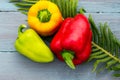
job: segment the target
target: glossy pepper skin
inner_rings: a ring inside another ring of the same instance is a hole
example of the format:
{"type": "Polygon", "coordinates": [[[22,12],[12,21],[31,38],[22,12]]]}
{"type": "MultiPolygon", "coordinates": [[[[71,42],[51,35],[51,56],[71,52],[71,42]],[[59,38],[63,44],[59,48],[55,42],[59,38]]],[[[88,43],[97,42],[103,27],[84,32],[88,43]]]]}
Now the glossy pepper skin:
{"type": "Polygon", "coordinates": [[[52,35],[59,27],[59,26],[63,20],[62,17],[62,15],[58,7],[55,3],[48,1],[44,0],[46,1],[42,0],[44,1],[39,1],[30,8],[28,12],[28,23],[30,27],[36,31],[39,35],[46,36],[52,35]]]}
{"type": "Polygon", "coordinates": [[[26,25],[20,25],[20,27],[18,29],[18,37],[15,42],[15,47],[17,51],[21,54],[25,56],[31,60],[37,62],[44,62],[42,63],[48,62],[52,62],[54,59],[53,53],[52,52],[48,47],[43,41],[37,33],[32,29],[27,29],[26,31],[22,32],[22,29],[26,27],[26,25]]]}
{"type": "Polygon", "coordinates": [[[66,62],[68,66],[72,68],[73,69],[75,69],[75,66],[73,65],[77,65],[80,64],[84,62],[89,58],[91,51],[91,46],[92,36],[92,32],[90,28],[90,25],[86,17],[82,14],[78,14],[73,18],[68,18],[64,20],[61,26],[61,27],[52,40],[50,44],[50,47],[51,49],[58,58],[59,59],[66,62]]]}

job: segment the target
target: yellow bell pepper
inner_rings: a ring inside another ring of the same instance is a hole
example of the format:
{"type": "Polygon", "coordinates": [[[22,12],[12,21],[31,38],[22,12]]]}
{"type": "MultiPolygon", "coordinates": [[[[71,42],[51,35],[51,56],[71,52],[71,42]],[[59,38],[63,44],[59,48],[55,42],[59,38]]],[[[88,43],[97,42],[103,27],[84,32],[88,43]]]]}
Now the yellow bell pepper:
{"type": "Polygon", "coordinates": [[[28,22],[29,26],[33,29],[39,34],[43,36],[47,36],[51,35],[58,29],[60,24],[61,24],[62,20],[63,20],[62,15],[58,7],[55,3],[49,1],[43,0],[41,1],[39,1],[30,8],[28,12],[28,22]]]}

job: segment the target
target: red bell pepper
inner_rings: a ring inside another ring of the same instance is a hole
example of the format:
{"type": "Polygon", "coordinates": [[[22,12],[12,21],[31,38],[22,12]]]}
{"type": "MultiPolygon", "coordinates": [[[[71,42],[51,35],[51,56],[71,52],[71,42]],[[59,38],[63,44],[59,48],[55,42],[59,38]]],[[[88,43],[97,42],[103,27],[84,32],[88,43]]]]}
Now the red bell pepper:
{"type": "Polygon", "coordinates": [[[82,14],[78,14],[73,18],[66,18],[63,22],[61,26],[61,27],[52,40],[50,44],[50,47],[51,49],[60,60],[65,61],[70,68],[75,69],[75,65],[76,65],[80,64],[88,59],[90,55],[91,51],[91,46],[92,36],[92,32],[90,28],[90,25],[87,18],[82,14]]]}

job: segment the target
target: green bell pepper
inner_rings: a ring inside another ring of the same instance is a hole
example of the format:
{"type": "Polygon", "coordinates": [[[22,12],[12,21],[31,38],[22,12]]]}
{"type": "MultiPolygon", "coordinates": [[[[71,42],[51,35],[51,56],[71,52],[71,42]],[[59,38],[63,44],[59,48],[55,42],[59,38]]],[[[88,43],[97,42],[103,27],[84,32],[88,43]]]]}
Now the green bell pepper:
{"type": "Polygon", "coordinates": [[[33,29],[28,29],[23,32],[21,31],[27,26],[23,24],[19,26],[18,31],[18,37],[15,42],[15,47],[17,51],[21,54],[25,56],[33,61],[38,62],[52,62],[54,59],[53,53],[52,52],[40,37],[33,29]]]}

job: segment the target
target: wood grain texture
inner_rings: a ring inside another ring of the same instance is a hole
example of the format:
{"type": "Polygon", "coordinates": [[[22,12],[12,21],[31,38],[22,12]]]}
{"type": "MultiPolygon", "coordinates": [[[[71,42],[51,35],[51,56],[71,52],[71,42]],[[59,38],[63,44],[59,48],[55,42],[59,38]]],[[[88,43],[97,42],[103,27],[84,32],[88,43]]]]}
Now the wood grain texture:
{"type": "Polygon", "coordinates": [[[120,1],[120,0],[80,0],[78,1],[82,1],[93,2],[114,2],[119,3],[120,1]]]}
{"type": "Polygon", "coordinates": [[[41,63],[37,63],[33,62],[22,56],[16,52],[5,52],[7,53],[3,52],[0,52],[0,80],[119,80],[119,78],[116,78],[111,76],[112,73],[110,71],[109,73],[104,71],[105,72],[103,72],[99,74],[91,73],[92,65],[91,65],[92,63],[83,64],[79,66],[77,66],[75,70],[72,70],[66,66],[66,64],[62,62],[58,61],[58,59],[55,59],[54,62],[45,64],[41,63]]]}
{"type": "Polygon", "coordinates": [[[14,49],[14,45],[13,47],[14,44],[15,39],[16,41],[17,35],[17,29],[20,24],[26,24],[26,21],[24,21],[28,18],[27,17],[19,12],[0,12],[0,19],[1,17],[0,22],[0,31],[1,29],[0,34],[0,51],[15,51],[14,49]]]}
{"type": "Polygon", "coordinates": [[[0,12],[5,11],[3,12],[10,11],[17,11],[17,7],[15,7],[11,2],[10,4],[9,0],[1,0],[0,3],[0,12]]]}
{"type": "MultiPolygon", "coordinates": [[[[112,76],[111,76],[113,72],[104,71],[98,74],[94,73],[91,72],[93,66],[92,62],[90,63],[80,65],[76,67],[76,70],[72,70],[64,63],[55,58],[54,62],[47,64],[40,63],[36,63],[31,61],[25,57],[21,55],[17,52],[16,51],[14,47],[14,41],[16,40],[17,36],[17,29],[20,24],[27,24],[27,22],[25,21],[27,18],[28,17],[24,15],[17,11],[17,7],[16,7],[11,3],[9,3],[9,0],[1,0],[0,3],[0,80],[120,80],[120,78],[116,78],[112,76]]],[[[99,22],[108,22],[109,25],[114,34],[116,35],[119,40],[120,38],[120,0],[80,0],[78,8],[83,7],[87,10],[86,16],[89,16],[87,15],[92,14],[93,18],[94,18],[96,23],[99,24],[99,22]]]]}
{"type": "MultiPolygon", "coordinates": [[[[116,12],[120,13],[120,0],[79,0],[78,10],[80,7],[84,7],[88,13],[97,12],[97,13],[104,12],[102,13],[110,12],[115,13],[116,12]]],[[[11,3],[9,3],[9,0],[4,0],[0,2],[0,11],[11,11],[16,12],[17,11],[17,7],[16,7],[11,3]]]]}
{"type": "Polygon", "coordinates": [[[81,1],[80,3],[79,1],[78,9],[81,7],[85,8],[85,10],[89,13],[120,13],[120,1],[119,3],[113,2],[91,2],[81,1]]]}

